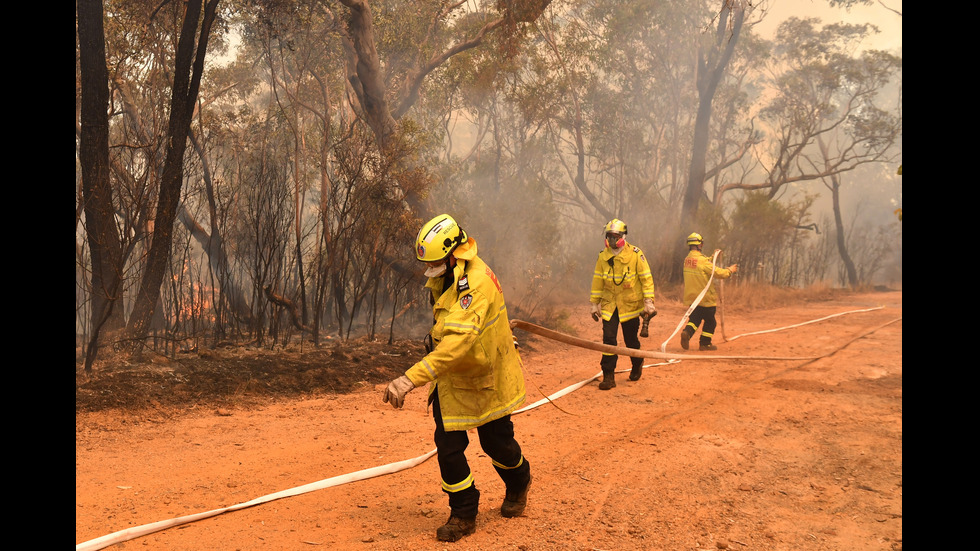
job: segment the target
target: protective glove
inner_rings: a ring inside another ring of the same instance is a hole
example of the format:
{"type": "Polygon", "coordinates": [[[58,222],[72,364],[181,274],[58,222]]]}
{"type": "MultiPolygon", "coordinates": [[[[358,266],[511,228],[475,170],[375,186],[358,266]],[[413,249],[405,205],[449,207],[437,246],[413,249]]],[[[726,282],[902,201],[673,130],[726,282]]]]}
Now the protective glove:
{"type": "Polygon", "coordinates": [[[734,264],[728,267],[729,271],[730,269],[731,274],[735,274],[736,273],[738,269],[738,265],[736,264],[734,264]]]}
{"type": "Polygon", "coordinates": [[[393,407],[397,409],[403,406],[405,397],[407,393],[415,388],[414,384],[407,376],[403,375],[390,383],[386,389],[383,396],[383,402],[387,403],[391,403],[393,407]]]}
{"type": "Polygon", "coordinates": [[[598,303],[591,303],[591,316],[593,320],[597,322],[601,320],[601,313],[600,308],[598,303]]]}
{"type": "Polygon", "coordinates": [[[653,299],[649,298],[644,298],[644,302],[643,315],[649,318],[655,316],[657,313],[654,303],[653,299]]]}

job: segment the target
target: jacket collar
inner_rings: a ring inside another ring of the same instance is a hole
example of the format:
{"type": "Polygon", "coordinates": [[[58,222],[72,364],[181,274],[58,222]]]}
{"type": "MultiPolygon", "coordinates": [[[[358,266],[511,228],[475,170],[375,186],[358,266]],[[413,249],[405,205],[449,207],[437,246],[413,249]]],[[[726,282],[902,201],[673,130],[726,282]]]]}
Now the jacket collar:
{"type": "Polygon", "coordinates": [[[611,258],[617,258],[622,263],[628,262],[632,253],[633,247],[629,242],[626,242],[623,247],[616,253],[608,247],[604,248],[599,255],[600,260],[607,261],[611,258]]]}

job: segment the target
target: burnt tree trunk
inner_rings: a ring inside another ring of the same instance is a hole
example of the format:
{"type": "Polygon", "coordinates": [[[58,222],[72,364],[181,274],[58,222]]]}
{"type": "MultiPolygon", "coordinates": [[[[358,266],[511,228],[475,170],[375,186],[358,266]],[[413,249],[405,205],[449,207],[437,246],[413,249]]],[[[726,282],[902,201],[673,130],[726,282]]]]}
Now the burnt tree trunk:
{"type": "Polygon", "coordinates": [[[121,284],[121,242],[116,228],[109,176],[110,172],[108,142],[108,112],[109,94],[103,21],[103,5],[101,0],[79,0],[76,4],[80,76],[81,74],[79,159],[81,167],[86,236],[89,244],[92,265],[91,288],[92,307],[91,311],[92,329],[85,361],[85,371],[90,372],[97,355],[99,333],[104,328],[122,328],[122,308],[115,308],[121,284]]]}
{"type": "Polygon", "coordinates": [[[183,178],[183,164],[191,122],[203,72],[207,45],[219,0],[186,0],[183,24],[177,46],[165,163],[163,171],[152,239],[143,278],[137,293],[128,329],[133,341],[133,351],[139,351],[144,341],[160,295],[162,282],[170,259],[173,236],[173,226],[180,200],[183,178]]]}

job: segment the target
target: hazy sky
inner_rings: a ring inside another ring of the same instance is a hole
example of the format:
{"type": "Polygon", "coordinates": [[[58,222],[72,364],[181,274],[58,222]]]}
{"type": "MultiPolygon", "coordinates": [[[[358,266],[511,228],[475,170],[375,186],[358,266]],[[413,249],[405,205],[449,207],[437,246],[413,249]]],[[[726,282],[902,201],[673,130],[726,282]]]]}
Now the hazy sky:
{"type": "Polygon", "coordinates": [[[819,17],[825,25],[832,22],[869,23],[876,25],[881,32],[876,36],[873,48],[900,51],[902,44],[902,18],[895,11],[902,12],[902,0],[875,0],[873,5],[859,5],[847,10],[829,7],[827,0],[768,0],[769,12],[764,21],[755,27],[758,33],[766,38],[771,37],[779,23],[792,16],[803,17],[819,17]]]}

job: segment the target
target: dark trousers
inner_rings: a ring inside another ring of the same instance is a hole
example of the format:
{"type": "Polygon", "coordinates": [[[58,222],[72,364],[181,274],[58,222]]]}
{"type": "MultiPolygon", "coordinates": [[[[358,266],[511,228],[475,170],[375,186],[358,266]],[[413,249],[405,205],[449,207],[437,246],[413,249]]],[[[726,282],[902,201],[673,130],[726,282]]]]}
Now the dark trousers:
{"type": "Polygon", "coordinates": [[[690,330],[691,335],[703,321],[704,322],[699,340],[699,344],[710,344],[717,325],[715,314],[717,306],[706,307],[702,306],[696,306],[690,315],[689,319],[689,323],[685,330],[690,330]]]}
{"type": "MultiPolygon", "coordinates": [[[[627,348],[640,349],[640,343],[638,335],[640,321],[639,317],[620,323],[617,307],[609,320],[603,320],[603,344],[618,346],[617,335],[620,325],[622,329],[623,339],[627,348]]],[[[601,368],[603,372],[614,372],[618,361],[618,355],[603,353],[600,363],[601,368]]],[[[630,357],[631,367],[638,368],[642,366],[644,358],[638,357],[630,357]]]]}
{"type": "MultiPolygon", "coordinates": [[[[437,447],[437,455],[444,491],[448,494],[451,514],[463,518],[471,518],[477,516],[480,493],[474,483],[462,483],[472,477],[465,454],[469,441],[467,431],[446,431],[442,421],[441,410],[437,392],[433,392],[433,413],[436,425],[434,440],[437,447]],[[453,487],[453,491],[447,490],[447,486],[453,487]]],[[[477,427],[480,444],[484,452],[491,458],[495,469],[509,492],[520,492],[530,482],[529,463],[523,457],[521,448],[514,435],[514,427],[510,416],[506,416],[477,427]]]]}

